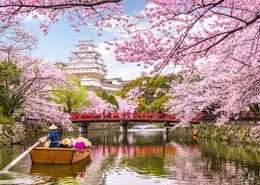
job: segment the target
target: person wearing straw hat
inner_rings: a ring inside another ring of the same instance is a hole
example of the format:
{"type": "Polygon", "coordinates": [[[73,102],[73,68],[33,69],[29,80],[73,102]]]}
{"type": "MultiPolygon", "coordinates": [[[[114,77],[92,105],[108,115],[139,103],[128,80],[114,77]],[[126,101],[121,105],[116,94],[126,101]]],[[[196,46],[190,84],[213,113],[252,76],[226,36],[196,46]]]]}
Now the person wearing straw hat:
{"type": "Polygon", "coordinates": [[[50,131],[49,138],[50,139],[50,143],[49,147],[52,148],[58,148],[59,144],[58,138],[59,140],[58,134],[58,130],[57,132],[58,127],[53,124],[49,127],[50,131]]]}
{"type": "Polygon", "coordinates": [[[61,144],[58,146],[61,148],[69,148],[69,143],[71,142],[67,139],[63,139],[61,144]]]}
{"type": "Polygon", "coordinates": [[[76,140],[76,142],[74,146],[74,148],[81,149],[85,149],[86,147],[85,139],[82,137],[78,137],[76,140]]]}

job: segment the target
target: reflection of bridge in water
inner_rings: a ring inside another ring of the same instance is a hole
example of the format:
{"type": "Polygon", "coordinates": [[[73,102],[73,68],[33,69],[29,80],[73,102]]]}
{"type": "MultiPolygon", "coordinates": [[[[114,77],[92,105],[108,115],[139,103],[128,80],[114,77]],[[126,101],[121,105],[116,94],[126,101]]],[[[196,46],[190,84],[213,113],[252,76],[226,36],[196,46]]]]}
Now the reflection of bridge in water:
{"type": "MultiPolygon", "coordinates": [[[[95,113],[75,114],[71,114],[71,116],[70,120],[74,123],[78,123],[81,132],[87,132],[89,124],[97,122],[118,122],[122,128],[122,130],[127,130],[128,124],[131,122],[140,122],[149,124],[154,123],[163,123],[165,129],[168,133],[169,128],[180,122],[180,118],[176,115],[173,115],[165,113],[136,113],[138,112],[131,113],[123,112],[119,112],[113,113],[109,112],[107,113],[95,113]]],[[[201,120],[206,114],[203,113],[192,119],[190,123],[194,124],[198,124],[201,120]]]]}
{"type": "Polygon", "coordinates": [[[141,157],[145,157],[154,155],[155,156],[169,154],[174,154],[178,152],[177,147],[170,145],[156,146],[152,145],[154,146],[111,146],[107,147],[101,146],[95,146],[93,150],[97,154],[99,153],[103,155],[106,154],[116,154],[123,157],[137,157],[135,156],[141,157]]]}

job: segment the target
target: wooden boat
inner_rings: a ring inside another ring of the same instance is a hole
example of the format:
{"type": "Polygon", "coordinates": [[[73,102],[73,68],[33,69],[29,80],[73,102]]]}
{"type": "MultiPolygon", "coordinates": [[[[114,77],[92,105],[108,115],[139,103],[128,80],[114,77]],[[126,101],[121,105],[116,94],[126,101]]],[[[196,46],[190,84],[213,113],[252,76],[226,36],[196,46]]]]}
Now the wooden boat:
{"type": "Polygon", "coordinates": [[[32,163],[30,171],[30,174],[33,175],[33,174],[37,175],[41,174],[41,176],[48,176],[48,179],[52,179],[52,183],[53,181],[57,181],[59,178],[66,177],[71,177],[71,176],[75,177],[81,172],[85,170],[86,170],[86,168],[90,163],[89,157],[86,157],[80,161],[72,164],[44,164],[32,163]]]}
{"type": "Polygon", "coordinates": [[[70,164],[75,163],[84,159],[88,157],[89,159],[90,157],[90,152],[91,148],[82,149],[70,148],[52,148],[40,147],[36,147],[30,152],[31,158],[33,163],[50,164],[70,164]]]}

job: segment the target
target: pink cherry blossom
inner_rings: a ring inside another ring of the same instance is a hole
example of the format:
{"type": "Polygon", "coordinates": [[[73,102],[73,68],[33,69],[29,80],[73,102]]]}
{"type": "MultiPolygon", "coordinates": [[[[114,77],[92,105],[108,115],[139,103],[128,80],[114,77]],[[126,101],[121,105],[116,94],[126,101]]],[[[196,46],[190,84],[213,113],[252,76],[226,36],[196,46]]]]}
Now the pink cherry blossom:
{"type": "Polygon", "coordinates": [[[216,112],[222,111],[226,113],[218,121],[218,125],[224,124],[231,113],[237,113],[250,103],[259,103],[259,73],[259,50],[260,0],[216,0],[146,0],[147,6],[135,16],[123,15],[122,8],[120,4],[121,0],[96,0],[83,2],[62,0],[58,1],[51,0],[47,1],[35,0],[31,1],[5,0],[0,2],[0,16],[2,23],[10,23],[19,22],[18,18],[25,17],[32,14],[35,19],[41,14],[47,17],[42,23],[41,27],[46,34],[50,25],[58,21],[61,15],[65,16],[76,31],[81,26],[87,25],[88,20],[94,20],[94,28],[101,31],[113,26],[128,36],[119,36],[108,44],[111,48],[115,47],[116,59],[123,64],[128,62],[147,69],[142,75],[159,75],[166,72],[173,73],[179,68],[179,72],[184,78],[184,82],[176,87],[172,86],[171,96],[176,97],[168,103],[170,113],[181,112],[183,116],[183,123],[187,122],[212,103],[220,105],[216,112]],[[200,77],[199,81],[190,83],[196,74],[200,77]]]}
{"type": "Polygon", "coordinates": [[[86,98],[86,102],[88,102],[89,106],[86,106],[88,107],[83,109],[79,112],[85,113],[88,112],[92,112],[93,110],[95,111],[99,111],[99,112],[104,110],[105,109],[107,111],[114,111],[116,110],[116,106],[113,105],[107,102],[101,98],[97,96],[94,92],[90,91],[89,90],[88,95],[86,98]]]}
{"type": "Polygon", "coordinates": [[[41,120],[45,122],[55,122],[68,125],[72,122],[69,119],[70,115],[63,113],[61,106],[58,105],[50,101],[52,98],[51,92],[52,88],[52,84],[57,83],[64,83],[66,73],[60,69],[56,68],[54,64],[49,62],[43,62],[42,60],[34,59],[27,57],[17,58],[16,63],[22,71],[21,80],[19,86],[14,87],[13,91],[14,91],[13,95],[17,100],[17,106],[15,106],[15,113],[24,113],[29,116],[41,120]]]}
{"type": "Polygon", "coordinates": [[[122,0],[102,0],[82,1],[72,0],[74,1],[64,0],[58,1],[54,0],[50,0],[46,1],[38,0],[25,1],[15,0],[4,0],[0,2],[0,20],[5,23],[16,22],[18,18],[31,16],[31,17],[36,19],[40,16],[44,16],[45,20],[41,23],[41,27],[46,35],[47,35],[49,26],[54,23],[58,22],[61,17],[66,17],[71,24],[75,31],[79,31],[79,27],[88,25],[88,20],[94,20],[96,26],[109,26],[109,24],[105,24],[102,20],[105,19],[109,20],[113,15],[120,15],[122,12],[122,8],[118,3],[122,0]]]}
{"type": "Polygon", "coordinates": [[[122,112],[127,111],[134,112],[138,105],[137,103],[129,98],[126,98],[124,99],[118,96],[115,96],[116,99],[119,105],[119,107],[118,112],[122,112]]]}

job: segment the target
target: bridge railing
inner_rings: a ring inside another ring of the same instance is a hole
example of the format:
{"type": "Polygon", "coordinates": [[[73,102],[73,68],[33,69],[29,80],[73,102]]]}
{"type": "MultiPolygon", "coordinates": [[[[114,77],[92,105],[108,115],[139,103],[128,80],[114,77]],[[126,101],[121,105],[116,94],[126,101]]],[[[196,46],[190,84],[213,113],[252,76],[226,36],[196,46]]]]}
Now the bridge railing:
{"type": "MultiPolygon", "coordinates": [[[[71,114],[71,118],[69,118],[73,121],[88,120],[99,120],[110,119],[108,120],[116,119],[114,120],[118,119],[122,120],[123,119],[134,119],[139,120],[137,119],[146,120],[173,120],[180,121],[180,116],[172,114],[164,113],[160,113],[140,112],[131,112],[133,113],[127,112],[108,112],[104,113],[91,113],[75,114],[71,114]]],[[[203,113],[201,114],[200,114],[191,121],[193,121],[198,122],[207,114],[203,113]]]]}
{"type": "Polygon", "coordinates": [[[123,112],[110,112],[106,113],[91,113],[75,114],[71,114],[71,120],[88,120],[107,119],[128,119],[126,118],[133,119],[177,119],[175,115],[168,114],[164,113],[139,113],[135,112],[131,113],[123,112]]]}

